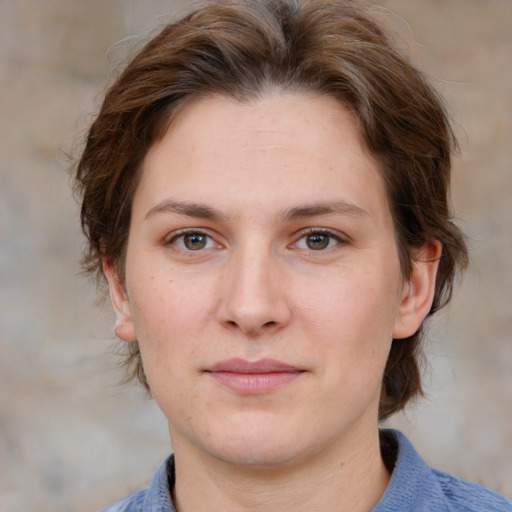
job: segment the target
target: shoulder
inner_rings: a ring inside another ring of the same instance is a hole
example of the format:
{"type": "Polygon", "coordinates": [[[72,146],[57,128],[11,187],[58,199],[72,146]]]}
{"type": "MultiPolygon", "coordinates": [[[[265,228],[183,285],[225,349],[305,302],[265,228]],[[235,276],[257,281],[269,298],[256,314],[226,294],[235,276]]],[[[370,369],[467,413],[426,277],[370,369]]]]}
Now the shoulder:
{"type": "Polygon", "coordinates": [[[432,469],[432,473],[436,479],[443,494],[452,506],[454,511],[468,512],[472,511],[479,512],[483,510],[491,512],[512,512],[512,502],[500,494],[475,483],[469,482],[446,473],[432,469]]]}
{"type": "Polygon", "coordinates": [[[147,493],[147,489],[140,489],[106,508],[103,509],[99,512],[139,512],[143,510],[143,504],[147,493]]]}
{"type": "Polygon", "coordinates": [[[512,502],[500,494],[483,487],[431,468],[419,455],[405,436],[397,431],[384,429],[381,433],[381,445],[389,453],[394,451],[394,459],[391,480],[387,490],[373,512],[385,512],[399,510],[405,512],[512,512],[512,502]]]}
{"type": "Polygon", "coordinates": [[[155,472],[149,487],[137,491],[108,507],[99,512],[176,512],[172,500],[172,489],[174,485],[174,459],[172,455],[161,463],[155,472]]]}

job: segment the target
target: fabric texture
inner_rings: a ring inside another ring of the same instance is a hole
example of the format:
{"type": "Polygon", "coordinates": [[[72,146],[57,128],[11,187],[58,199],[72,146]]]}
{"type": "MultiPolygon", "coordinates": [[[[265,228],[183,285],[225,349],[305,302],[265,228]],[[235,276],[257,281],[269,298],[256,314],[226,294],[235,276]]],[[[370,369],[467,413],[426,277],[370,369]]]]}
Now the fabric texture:
{"type": "MultiPolygon", "coordinates": [[[[395,430],[381,430],[381,444],[385,461],[393,473],[386,492],[371,512],[512,512],[512,501],[495,492],[483,487],[431,468],[421,458],[412,445],[403,434],[395,430]]],[[[172,455],[157,468],[149,487],[138,491],[100,512],[176,512],[172,501],[171,490],[174,485],[174,460],[172,455]]]]}

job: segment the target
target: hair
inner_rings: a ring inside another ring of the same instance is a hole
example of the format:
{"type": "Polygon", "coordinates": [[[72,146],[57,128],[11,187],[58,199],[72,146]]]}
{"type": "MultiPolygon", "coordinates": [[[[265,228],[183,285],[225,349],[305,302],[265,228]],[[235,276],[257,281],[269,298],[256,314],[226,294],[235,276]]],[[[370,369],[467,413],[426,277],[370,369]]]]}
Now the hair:
{"type": "MultiPolygon", "coordinates": [[[[352,113],[359,129],[363,146],[376,160],[385,184],[394,221],[395,234],[402,273],[406,278],[410,275],[418,249],[431,241],[440,241],[442,247],[431,314],[450,301],[456,271],[467,265],[467,250],[463,234],[452,220],[449,196],[451,159],[458,145],[442,100],[423,75],[396,48],[391,38],[371,17],[367,9],[351,1],[317,0],[229,0],[210,2],[179,20],[168,25],[142,48],[108,90],[99,114],[90,127],[85,147],[76,167],[75,187],[82,201],[81,223],[88,242],[83,261],[85,270],[103,281],[102,260],[114,264],[123,279],[132,201],[140,176],[141,165],[149,149],[163,136],[177,111],[186,103],[204,95],[219,94],[244,102],[258,99],[270,90],[309,92],[331,96],[352,113]]],[[[383,419],[403,408],[409,400],[422,392],[420,367],[422,327],[408,339],[393,340],[383,379],[378,418],[383,419]]],[[[130,376],[136,377],[148,388],[137,342],[132,342],[125,360],[130,376]]]]}

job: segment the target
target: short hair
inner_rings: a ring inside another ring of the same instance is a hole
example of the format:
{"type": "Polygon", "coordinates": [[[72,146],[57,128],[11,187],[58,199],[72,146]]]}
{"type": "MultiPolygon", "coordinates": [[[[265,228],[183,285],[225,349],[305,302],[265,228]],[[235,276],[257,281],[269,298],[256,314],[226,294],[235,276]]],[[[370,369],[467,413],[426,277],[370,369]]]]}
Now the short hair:
{"type": "MultiPolygon", "coordinates": [[[[407,278],[413,269],[415,250],[435,240],[443,245],[430,315],[449,301],[456,272],[467,265],[467,249],[463,235],[452,219],[449,195],[451,160],[457,144],[443,101],[421,72],[396,48],[391,38],[371,16],[371,12],[352,1],[316,0],[221,0],[210,2],[162,29],[133,59],[108,90],[99,114],[90,127],[85,147],[76,167],[75,187],[81,200],[81,223],[88,242],[83,261],[85,270],[102,280],[102,259],[113,263],[123,279],[132,200],[140,178],[141,166],[150,147],[162,138],[177,111],[186,103],[205,95],[218,94],[243,102],[258,99],[271,90],[325,94],[334,98],[353,115],[358,127],[363,147],[376,161],[384,182],[394,222],[394,229],[402,274],[407,278]]],[[[383,378],[378,417],[383,419],[403,408],[410,399],[422,393],[420,366],[422,327],[407,339],[393,340],[383,378]]],[[[130,376],[135,376],[148,388],[137,342],[132,342],[125,360],[130,376]]]]}

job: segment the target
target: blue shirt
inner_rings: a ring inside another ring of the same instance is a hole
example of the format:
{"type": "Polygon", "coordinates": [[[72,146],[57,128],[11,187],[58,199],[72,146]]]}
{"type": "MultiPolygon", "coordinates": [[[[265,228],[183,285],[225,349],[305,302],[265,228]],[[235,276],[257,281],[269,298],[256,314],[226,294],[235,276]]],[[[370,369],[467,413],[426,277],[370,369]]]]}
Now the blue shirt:
{"type": "MultiPolygon", "coordinates": [[[[383,430],[380,435],[384,458],[392,468],[392,476],[386,491],[372,512],[512,512],[512,502],[499,494],[483,487],[433,469],[424,462],[404,435],[394,430],[383,430]]],[[[157,468],[149,487],[138,491],[102,511],[103,512],[176,512],[172,501],[171,490],[174,486],[174,461],[172,455],[157,468]]]]}

